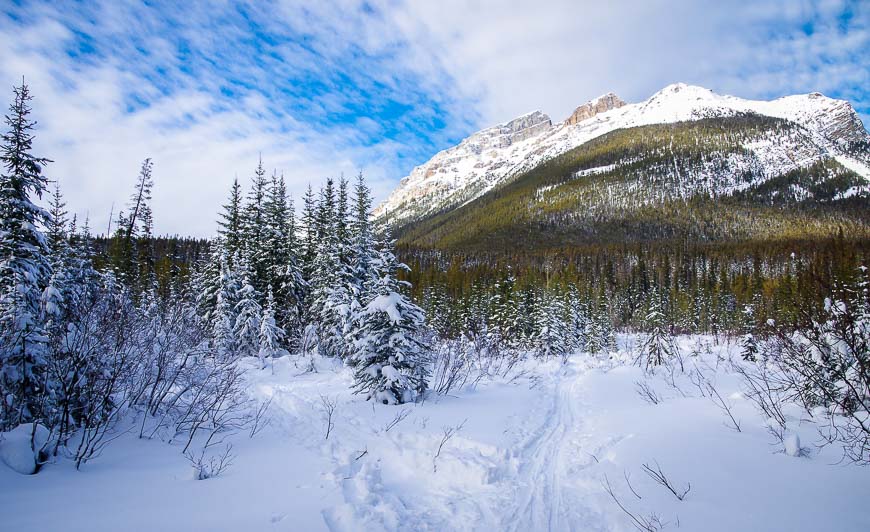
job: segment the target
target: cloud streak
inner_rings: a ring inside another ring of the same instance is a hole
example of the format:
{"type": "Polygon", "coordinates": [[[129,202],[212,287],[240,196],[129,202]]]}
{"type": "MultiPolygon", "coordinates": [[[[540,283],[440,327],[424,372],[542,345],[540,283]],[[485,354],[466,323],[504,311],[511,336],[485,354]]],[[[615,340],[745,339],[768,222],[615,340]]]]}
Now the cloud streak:
{"type": "Polygon", "coordinates": [[[9,88],[24,76],[35,92],[39,152],[54,159],[49,174],[60,181],[74,210],[89,213],[95,227],[104,227],[113,202],[126,198],[142,158],[155,160],[155,214],[158,232],[211,235],[217,210],[234,176],[247,181],[261,152],[267,167],[283,172],[296,196],[308,182],[364,170],[380,199],[413,167],[476,129],[539,108],[560,119],[585,100],[611,90],[630,100],[639,100],[672,81],[687,81],[739,96],[767,98],[815,90],[853,101],[866,120],[868,108],[870,25],[867,10],[857,2],[724,1],[702,6],[691,1],[591,3],[568,1],[542,2],[353,0],[315,2],[277,1],[261,2],[159,2],[20,2],[0,9],[0,84],[9,88]]]}

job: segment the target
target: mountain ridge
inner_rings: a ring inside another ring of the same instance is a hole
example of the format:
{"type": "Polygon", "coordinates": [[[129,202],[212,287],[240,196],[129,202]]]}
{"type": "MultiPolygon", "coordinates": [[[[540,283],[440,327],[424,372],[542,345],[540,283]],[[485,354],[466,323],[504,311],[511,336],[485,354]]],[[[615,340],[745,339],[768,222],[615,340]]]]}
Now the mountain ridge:
{"type": "Polygon", "coordinates": [[[543,112],[535,111],[472,134],[455,146],[441,151],[425,163],[415,168],[374,212],[375,218],[399,227],[468,203],[500,185],[546,161],[614,130],[646,125],[675,123],[709,118],[755,114],[786,120],[797,125],[818,149],[815,153],[799,159],[781,146],[752,146],[762,159],[772,159],[771,164],[781,164],[781,173],[808,166],[825,157],[831,157],[866,180],[870,178],[870,157],[857,158],[846,149],[852,144],[870,141],[866,129],[849,102],[830,98],[818,93],[786,96],[769,101],[744,99],[715,93],[708,89],[676,82],[665,87],[642,102],[626,104],[613,93],[608,93],[579,106],[565,121],[555,123],[543,112]]]}

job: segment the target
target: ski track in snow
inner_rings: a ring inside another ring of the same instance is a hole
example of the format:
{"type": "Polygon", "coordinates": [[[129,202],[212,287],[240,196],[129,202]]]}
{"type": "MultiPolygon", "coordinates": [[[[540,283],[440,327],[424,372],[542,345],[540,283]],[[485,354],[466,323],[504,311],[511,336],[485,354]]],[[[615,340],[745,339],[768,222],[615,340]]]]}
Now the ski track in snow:
{"type": "MultiPolygon", "coordinates": [[[[583,494],[588,495],[583,482],[577,482],[578,473],[594,463],[595,457],[605,446],[595,446],[595,437],[584,431],[581,383],[583,372],[571,361],[539,385],[542,392],[541,404],[519,423],[526,426],[541,423],[529,433],[516,439],[509,449],[502,449],[495,455],[501,458],[489,464],[490,480],[477,491],[451,485],[449,492],[432,487],[435,504],[403,497],[400,491],[385,486],[382,460],[368,462],[348,457],[354,444],[347,440],[345,447],[335,444],[324,446],[331,454],[344,503],[323,511],[324,524],[333,532],[356,530],[442,530],[456,527],[456,515],[462,515],[468,530],[545,531],[608,530],[607,525],[593,508],[585,507],[583,494]]],[[[377,437],[383,446],[402,445],[402,452],[403,458],[414,464],[431,461],[433,440],[394,442],[390,440],[397,431],[388,435],[381,433],[377,437]]],[[[346,433],[342,439],[360,442],[372,437],[371,430],[364,422],[353,427],[354,438],[346,433]]],[[[280,406],[287,403],[280,395],[295,394],[289,387],[277,390],[276,403],[280,406]]],[[[488,444],[467,439],[462,447],[488,444]]],[[[434,483],[436,476],[432,480],[420,479],[424,483],[434,483]]],[[[598,486],[597,481],[585,485],[598,486]]]]}
{"type": "Polygon", "coordinates": [[[570,433],[578,430],[575,413],[574,396],[575,381],[565,382],[564,376],[570,371],[566,367],[562,372],[563,378],[558,379],[552,399],[552,406],[544,417],[544,423],[535,431],[522,450],[520,473],[518,481],[520,491],[516,500],[516,507],[503,524],[502,529],[515,531],[534,530],[573,530],[568,512],[570,506],[564,502],[563,478],[566,468],[565,443],[570,433]]]}

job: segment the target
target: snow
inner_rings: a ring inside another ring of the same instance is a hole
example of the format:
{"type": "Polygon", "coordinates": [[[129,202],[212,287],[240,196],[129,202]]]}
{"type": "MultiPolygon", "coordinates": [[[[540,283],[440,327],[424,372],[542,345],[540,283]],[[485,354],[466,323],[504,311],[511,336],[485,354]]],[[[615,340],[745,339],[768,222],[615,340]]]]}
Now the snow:
{"type": "Polygon", "coordinates": [[[394,291],[386,295],[380,295],[373,299],[367,306],[367,312],[382,312],[388,315],[391,322],[398,323],[402,318],[402,314],[397,305],[402,301],[402,296],[394,291]]]}
{"type": "Polygon", "coordinates": [[[390,406],[374,405],[351,393],[352,371],[329,359],[315,358],[317,372],[304,372],[309,361],[293,356],[274,360],[274,369],[260,370],[256,359],[244,359],[250,392],[256,399],[271,399],[270,422],[253,440],[243,433],[232,437],[235,464],[221,476],[197,482],[177,445],[123,435],[79,473],[65,460],[44,466],[38,475],[26,477],[0,467],[0,507],[7,530],[216,530],[376,531],[381,530],[635,530],[630,520],[603,488],[607,482],[623,506],[640,516],[655,514],[672,529],[715,531],[752,530],[870,530],[870,486],[865,468],[841,463],[837,448],[812,446],[800,459],[800,442],[819,443],[816,421],[799,408],[788,409],[789,434],[781,445],[771,438],[767,423],[746,398],[728,359],[739,359],[739,346],[709,337],[680,338],[686,373],[671,378],[666,366],[649,375],[629,363],[641,339],[631,336],[619,337],[620,351],[607,358],[575,353],[566,362],[526,360],[505,377],[492,377],[446,396],[431,396],[423,403],[390,406]],[[728,428],[724,412],[694,387],[687,373],[698,369],[729,403],[743,430],[728,428]],[[692,487],[682,502],[644,473],[643,465],[658,466],[677,487],[692,487]],[[334,429],[326,438],[321,395],[335,400],[334,429]],[[638,396],[635,382],[646,382],[663,400],[651,405],[638,396]]]}
{"type": "Polygon", "coordinates": [[[827,155],[833,156],[843,165],[870,180],[870,168],[844,153],[837,138],[841,133],[841,122],[859,121],[849,102],[829,98],[817,93],[788,96],[770,101],[758,101],[717,94],[706,88],[679,83],[667,86],[643,102],[627,105],[597,114],[572,126],[561,122],[553,124],[518,142],[502,144],[503,130],[510,124],[537,115],[543,120],[549,118],[538,111],[524,115],[510,122],[485,129],[468,137],[458,145],[440,152],[427,162],[415,168],[374,212],[376,218],[389,216],[393,222],[407,221],[467,203],[522,172],[606,133],[623,128],[752,113],[789,120],[803,127],[810,138],[796,140],[797,146],[766,143],[744,146],[755,153],[766,170],[777,169],[777,174],[799,167],[807,166],[827,155]]]}
{"type": "Polygon", "coordinates": [[[23,475],[32,475],[37,470],[37,455],[48,439],[49,435],[48,428],[37,424],[35,434],[32,422],[20,425],[8,432],[0,434],[0,460],[14,471],[23,475]]]}
{"type": "Polygon", "coordinates": [[[869,182],[870,182],[870,166],[847,156],[839,154],[834,157],[840,164],[859,175],[869,182]]]}
{"type": "Polygon", "coordinates": [[[796,433],[790,433],[784,437],[783,442],[785,454],[789,456],[796,457],[801,455],[801,447],[799,435],[796,433]]]}

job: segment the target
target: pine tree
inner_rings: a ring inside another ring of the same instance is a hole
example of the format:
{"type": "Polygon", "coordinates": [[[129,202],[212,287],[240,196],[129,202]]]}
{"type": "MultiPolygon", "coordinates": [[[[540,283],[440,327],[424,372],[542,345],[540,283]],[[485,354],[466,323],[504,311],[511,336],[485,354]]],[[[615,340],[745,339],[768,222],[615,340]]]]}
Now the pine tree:
{"type": "Polygon", "coordinates": [[[126,282],[128,287],[135,287],[137,294],[152,294],[156,288],[156,281],[154,268],[153,229],[153,217],[150,204],[152,197],[153,182],[152,173],[153,164],[150,159],[145,159],[140,169],[134,192],[130,197],[129,206],[129,217],[125,218],[126,226],[124,230],[123,253],[124,264],[120,265],[121,279],[126,282]]]}
{"type": "Polygon", "coordinates": [[[313,280],[314,274],[314,262],[319,244],[318,235],[316,200],[310,183],[303,197],[303,207],[301,223],[304,232],[303,237],[301,259],[302,270],[304,279],[310,284],[313,280]]]}
{"type": "Polygon", "coordinates": [[[14,100],[5,119],[8,129],[2,136],[0,159],[3,168],[0,174],[0,431],[49,415],[47,402],[51,386],[46,374],[47,352],[43,324],[40,318],[40,307],[43,291],[48,284],[52,274],[46,239],[38,227],[49,222],[49,214],[31,201],[31,196],[41,197],[47,186],[47,178],[41,173],[49,160],[31,155],[33,136],[31,132],[36,124],[29,119],[31,98],[27,84],[14,88],[14,100]]]}
{"type": "Polygon", "coordinates": [[[41,305],[45,322],[45,329],[51,333],[52,329],[59,326],[63,320],[65,305],[64,301],[68,286],[75,283],[76,279],[71,278],[71,270],[73,266],[73,251],[70,245],[71,235],[68,225],[67,213],[59,185],[55,183],[49,202],[49,217],[46,227],[46,239],[49,249],[52,274],[48,285],[43,292],[41,305]]]}
{"type": "Polygon", "coordinates": [[[266,217],[265,206],[268,184],[262,159],[260,159],[252,181],[247,200],[241,215],[242,227],[242,242],[244,246],[243,258],[247,263],[251,276],[251,284],[256,290],[258,294],[264,294],[268,280],[268,259],[264,241],[265,217],[266,217]]]}
{"type": "MultiPolygon", "coordinates": [[[[68,284],[72,281],[69,277],[72,258],[72,250],[70,244],[71,234],[68,225],[66,206],[59,186],[56,182],[49,200],[49,218],[47,222],[45,234],[49,252],[52,275],[49,282],[42,295],[42,307],[47,319],[55,324],[59,323],[63,310],[64,295],[68,284]]],[[[47,330],[52,327],[47,324],[46,325],[47,330]]]]}
{"type": "Polygon", "coordinates": [[[266,268],[268,279],[268,290],[272,292],[279,303],[275,311],[277,323],[294,342],[298,341],[301,331],[302,319],[305,291],[305,284],[299,269],[296,252],[295,223],[292,202],[288,202],[284,177],[275,175],[271,180],[264,206],[265,214],[263,236],[266,268]]]}
{"type": "Polygon", "coordinates": [[[250,274],[246,272],[243,278],[243,282],[238,297],[238,302],[235,307],[236,318],[233,332],[237,343],[239,356],[259,356],[260,350],[259,338],[260,332],[260,322],[262,318],[262,309],[258,301],[259,295],[253,285],[250,274]]]}
{"type": "Polygon", "coordinates": [[[646,317],[646,325],[650,331],[641,348],[641,358],[644,362],[647,369],[664,364],[666,360],[671,358],[677,354],[677,348],[668,327],[666,327],[664,314],[661,310],[661,303],[656,293],[654,291],[649,310],[646,317]]]}
{"type": "Polygon", "coordinates": [[[194,265],[194,271],[191,277],[189,290],[195,303],[196,312],[208,330],[214,330],[218,300],[218,295],[221,291],[224,272],[223,264],[229,260],[222,239],[219,237],[211,242],[209,252],[194,265]]]}
{"type": "Polygon", "coordinates": [[[311,282],[311,305],[309,310],[312,321],[317,324],[318,350],[323,356],[341,356],[343,352],[343,325],[345,317],[343,305],[347,304],[347,296],[344,283],[344,270],[341,263],[341,247],[337,237],[335,194],[332,179],[327,179],[326,185],[321,191],[317,215],[318,248],[314,261],[314,269],[311,282]]]}
{"type": "Polygon", "coordinates": [[[537,307],[536,326],[537,333],[535,339],[535,344],[538,355],[543,358],[559,357],[563,358],[568,355],[570,348],[564,317],[564,309],[558,294],[547,290],[541,294],[540,301],[537,307]]]}
{"type": "Polygon", "coordinates": [[[230,360],[235,358],[239,351],[235,329],[237,318],[236,306],[238,302],[240,286],[234,271],[229,265],[226,255],[222,254],[220,262],[220,274],[215,306],[214,314],[211,320],[212,324],[212,336],[216,354],[221,360],[230,360]]]}
{"type": "Polygon", "coordinates": [[[339,181],[335,212],[335,226],[336,240],[340,247],[339,252],[339,260],[345,263],[349,262],[348,254],[350,250],[349,215],[348,204],[349,199],[348,194],[348,181],[341,175],[339,181]]]}
{"type": "MultiPolygon", "coordinates": [[[[349,249],[346,258],[346,263],[343,275],[347,284],[345,291],[341,296],[346,299],[348,307],[343,313],[344,340],[347,346],[352,346],[359,338],[359,329],[353,325],[354,317],[360,313],[370,300],[372,287],[376,280],[373,263],[376,259],[375,255],[376,251],[370,223],[371,207],[371,194],[360,172],[355,187],[355,203],[353,216],[349,225],[349,231],[347,237],[349,249]]],[[[348,363],[354,362],[349,358],[348,363]]]]}
{"type": "Polygon", "coordinates": [[[400,269],[408,269],[405,265],[398,262],[389,245],[384,245],[380,251],[377,265],[379,277],[373,288],[374,297],[359,314],[356,321],[361,333],[353,346],[352,358],[355,369],[355,391],[384,404],[397,404],[413,400],[425,391],[428,372],[427,368],[428,346],[422,338],[425,322],[424,311],[399,292],[407,283],[399,281],[396,276],[400,269]]]}
{"type": "Polygon", "coordinates": [[[223,212],[220,213],[219,228],[218,233],[222,239],[227,256],[231,257],[242,252],[242,206],[241,187],[236,177],[233,182],[227,203],[223,205],[223,212]]]}
{"type": "Polygon", "coordinates": [[[64,200],[58,183],[55,182],[49,201],[48,217],[45,234],[53,270],[62,269],[62,265],[68,260],[70,253],[70,238],[69,221],[67,217],[66,204],[64,200]]]}
{"type": "Polygon", "coordinates": [[[603,294],[598,297],[598,306],[592,319],[587,321],[588,325],[586,336],[586,350],[593,354],[610,352],[615,349],[615,337],[607,303],[605,296],[603,294]]]}
{"type": "Polygon", "coordinates": [[[746,305],[743,312],[744,316],[744,334],[741,343],[743,360],[748,361],[756,361],[759,350],[758,344],[754,334],[755,328],[755,322],[754,309],[753,305],[746,305]]]}
{"type": "Polygon", "coordinates": [[[263,310],[259,333],[259,356],[261,367],[265,367],[265,359],[277,357],[282,351],[280,344],[284,336],[284,331],[277,324],[275,318],[275,302],[271,290],[268,290],[266,300],[266,305],[263,310]]]}

